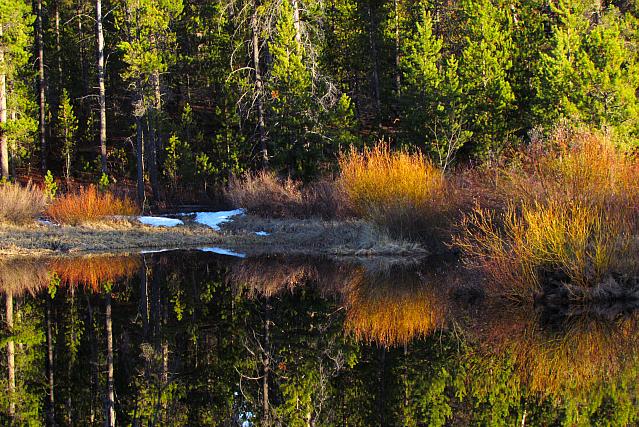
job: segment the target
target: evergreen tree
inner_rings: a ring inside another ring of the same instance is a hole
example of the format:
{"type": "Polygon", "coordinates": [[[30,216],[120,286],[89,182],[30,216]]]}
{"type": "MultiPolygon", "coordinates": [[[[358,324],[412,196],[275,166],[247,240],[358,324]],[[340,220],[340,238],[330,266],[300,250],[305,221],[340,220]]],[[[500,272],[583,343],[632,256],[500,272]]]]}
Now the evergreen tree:
{"type": "Polygon", "coordinates": [[[512,66],[513,45],[510,31],[511,11],[507,4],[495,3],[490,0],[467,0],[462,3],[464,12],[467,16],[464,47],[458,62],[460,79],[464,101],[468,103],[467,115],[469,124],[473,134],[473,151],[480,155],[499,152],[514,130],[508,118],[514,107],[515,95],[509,82],[509,72],[512,66]]]}

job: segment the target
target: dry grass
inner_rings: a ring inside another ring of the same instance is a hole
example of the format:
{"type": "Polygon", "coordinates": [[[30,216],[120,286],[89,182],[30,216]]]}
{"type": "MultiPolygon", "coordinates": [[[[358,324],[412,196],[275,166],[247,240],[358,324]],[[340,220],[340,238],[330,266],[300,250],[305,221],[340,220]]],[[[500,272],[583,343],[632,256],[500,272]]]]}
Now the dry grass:
{"type": "Polygon", "coordinates": [[[111,216],[122,216],[135,215],[139,213],[139,209],[134,202],[127,198],[119,198],[110,193],[99,192],[93,185],[88,187],[80,189],[77,193],[69,193],[59,197],[48,207],[46,213],[53,220],[61,224],[75,225],[99,221],[111,216]]]}
{"type": "Polygon", "coordinates": [[[356,213],[362,217],[370,219],[393,234],[414,239],[424,239],[432,236],[434,231],[448,224],[450,214],[455,211],[455,196],[442,171],[420,152],[410,153],[404,151],[392,152],[386,143],[381,142],[373,148],[359,152],[352,150],[340,158],[339,162],[341,171],[340,182],[356,213]]]}
{"type": "Polygon", "coordinates": [[[9,222],[19,224],[24,224],[32,221],[44,212],[46,204],[46,197],[42,191],[29,183],[25,187],[18,184],[5,183],[7,184],[0,184],[0,222],[9,222]]]}
{"type": "Polygon", "coordinates": [[[321,179],[306,186],[289,178],[281,179],[271,172],[262,171],[254,174],[247,174],[240,178],[232,178],[225,193],[226,197],[234,207],[246,209],[250,213],[264,217],[277,218],[303,218],[320,217],[326,219],[343,218],[349,215],[349,211],[343,191],[334,181],[327,179],[321,179]]]}
{"type": "Polygon", "coordinates": [[[455,239],[456,245],[464,250],[467,263],[485,272],[488,276],[487,287],[514,298],[529,298],[542,287],[541,273],[548,272],[568,277],[571,285],[586,287],[596,286],[610,273],[631,274],[637,267],[636,248],[637,216],[639,205],[639,163],[637,159],[616,149],[608,138],[596,133],[559,131],[543,146],[535,146],[516,160],[515,165],[503,170],[496,186],[496,192],[502,197],[504,208],[496,211],[478,207],[464,217],[461,223],[461,232],[455,239]]]}

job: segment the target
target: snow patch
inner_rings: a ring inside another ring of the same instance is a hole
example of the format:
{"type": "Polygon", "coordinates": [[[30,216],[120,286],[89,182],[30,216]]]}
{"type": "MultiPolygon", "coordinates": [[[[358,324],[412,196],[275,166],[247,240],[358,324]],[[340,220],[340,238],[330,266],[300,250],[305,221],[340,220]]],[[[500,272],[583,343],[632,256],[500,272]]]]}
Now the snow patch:
{"type": "Polygon", "coordinates": [[[230,211],[206,212],[199,212],[195,213],[195,222],[205,225],[217,231],[221,230],[220,229],[219,225],[226,222],[230,221],[232,217],[244,214],[244,209],[237,209],[230,211]]]}
{"type": "Polygon", "coordinates": [[[161,227],[159,226],[168,227],[174,227],[178,225],[182,225],[184,224],[182,220],[171,218],[162,217],[144,216],[140,216],[137,220],[143,224],[155,227],[161,227]]]}
{"type": "Polygon", "coordinates": [[[254,233],[258,236],[268,236],[271,234],[265,231],[258,231],[254,233]]]}
{"type": "Polygon", "coordinates": [[[140,254],[151,254],[167,252],[175,251],[180,250],[177,248],[166,248],[166,249],[146,250],[144,250],[140,251],[140,254]]]}
{"type": "Polygon", "coordinates": [[[246,258],[246,255],[242,253],[235,252],[231,250],[215,247],[206,247],[202,248],[199,248],[200,251],[205,252],[215,253],[217,254],[231,256],[241,258],[246,258]]]}

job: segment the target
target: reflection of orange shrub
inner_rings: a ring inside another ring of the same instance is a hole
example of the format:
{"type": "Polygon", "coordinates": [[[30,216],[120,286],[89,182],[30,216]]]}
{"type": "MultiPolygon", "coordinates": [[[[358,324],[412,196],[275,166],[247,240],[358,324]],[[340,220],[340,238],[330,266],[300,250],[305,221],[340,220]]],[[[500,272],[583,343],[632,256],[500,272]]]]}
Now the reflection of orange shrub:
{"type": "Polygon", "coordinates": [[[530,312],[529,307],[498,304],[483,311],[482,319],[470,330],[470,334],[478,339],[482,352],[487,356],[501,359],[510,357],[514,361],[519,377],[532,391],[541,395],[561,398],[568,393],[579,394],[607,382],[615,382],[627,369],[631,369],[639,360],[639,317],[635,315],[613,322],[608,322],[583,316],[566,323],[562,329],[552,329],[544,328],[535,314],[530,312]]]}
{"type": "Polygon", "coordinates": [[[57,222],[65,224],[76,225],[81,223],[97,221],[109,216],[124,215],[122,216],[139,214],[139,209],[134,202],[126,198],[121,198],[117,197],[111,193],[105,193],[99,192],[93,185],[86,188],[82,188],[79,192],[66,194],[56,199],[47,209],[47,215],[57,222]]]}
{"type": "Polygon", "coordinates": [[[388,346],[408,343],[415,338],[427,336],[439,327],[443,326],[447,311],[445,297],[431,285],[422,281],[417,274],[410,272],[405,273],[378,277],[367,275],[359,280],[357,285],[347,290],[345,296],[347,311],[345,325],[345,329],[354,335],[356,339],[375,342],[388,346]]]}
{"type": "Polygon", "coordinates": [[[100,286],[108,282],[112,282],[135,275],[139,268],[140,264],[140,260],[139,256],[102,255],[98,256],[89,256],[73,258],[63,258],[53,259],[49,265],[50,269],[58,274],[62,283],[71,286],[83,285],[91,288],[96,291],[100,291],[100,286]]]}

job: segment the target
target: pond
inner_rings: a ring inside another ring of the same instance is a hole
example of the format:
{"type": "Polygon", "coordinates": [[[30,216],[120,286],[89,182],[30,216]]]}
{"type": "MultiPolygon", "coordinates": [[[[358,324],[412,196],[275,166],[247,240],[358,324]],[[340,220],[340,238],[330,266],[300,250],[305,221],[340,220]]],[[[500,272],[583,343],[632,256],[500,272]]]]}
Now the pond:
{"type": "Polygon", "coordinates": [[[637,393],[639,326],[634,310],[590,307],[536,307],[483,296],[474,278],[450,259],[430,258],[418,260],[301,258],[281,256],[246,258],[206,251],[172,251],[146,254],[88,256],[77,258],[17,259],[0,261],[3,336],[0,351],[0,405],[2,424],[226,426],[412,426],[435,425],[626,425],[638,422],[637,393]]]}

